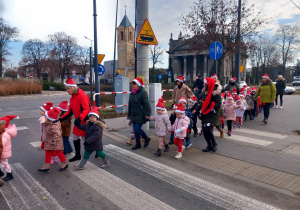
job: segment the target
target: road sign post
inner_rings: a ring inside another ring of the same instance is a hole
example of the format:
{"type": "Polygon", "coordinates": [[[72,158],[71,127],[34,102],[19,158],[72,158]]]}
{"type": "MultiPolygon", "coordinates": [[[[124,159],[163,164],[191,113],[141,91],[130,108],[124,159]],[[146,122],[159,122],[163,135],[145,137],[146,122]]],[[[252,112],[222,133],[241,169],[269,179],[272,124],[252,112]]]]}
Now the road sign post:
{"type": "Polygon", "coordinates": [[[162,77],[161,74],[158,75],[159,80],[159,84],[162,77]]]}
{"type": "Polygon", "coordinates": [[[223,51],[223,47],[221,43],[217,41],[215,42],[210,45],[209,52],[209,56],[214,60],[216,60],[216,74],[218,77],[218,61],[217,61],[222,55],[223,51]]]}

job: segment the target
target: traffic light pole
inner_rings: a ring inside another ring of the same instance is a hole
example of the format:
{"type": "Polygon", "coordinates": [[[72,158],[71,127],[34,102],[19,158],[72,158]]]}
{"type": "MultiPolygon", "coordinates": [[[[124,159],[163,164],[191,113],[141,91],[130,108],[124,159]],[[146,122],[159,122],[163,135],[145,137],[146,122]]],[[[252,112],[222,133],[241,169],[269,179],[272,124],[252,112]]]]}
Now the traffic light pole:
{"type": "MultiPolygon", "coordinates": [[[[95,54],[94,59],[95,77],[95,93],[99,93],[100,91],[98,76],[98,61],[97,40],[97,19],[96,4],[96,0],[93,0],[93,7],[94,15],[93,13],[94,19],[94,56],[95,54]]],[[[95,104],[98,108],[99,106],[99,95],[96,95],[95,102],[95,104]]]]}

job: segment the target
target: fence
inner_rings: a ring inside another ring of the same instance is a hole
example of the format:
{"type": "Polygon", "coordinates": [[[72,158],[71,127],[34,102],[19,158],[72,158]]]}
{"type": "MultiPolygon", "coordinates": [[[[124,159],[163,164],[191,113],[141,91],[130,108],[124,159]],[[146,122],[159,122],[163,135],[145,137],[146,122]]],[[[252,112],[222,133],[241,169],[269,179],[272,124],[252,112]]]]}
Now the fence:
{"type": "MultiPolygon", "coordinates": [[[[96,95],[105,95],[120,94],[126,94],[131,92],[101,92],[99,93],[95,93],[93,96],[93,104],[95,107],[95,101],[96,95]]],[[[108,106],[98,107],[101,109],[109,108],[124,107],[128,106],[127,104],[125,105],[118,105],[108,106]]]]}

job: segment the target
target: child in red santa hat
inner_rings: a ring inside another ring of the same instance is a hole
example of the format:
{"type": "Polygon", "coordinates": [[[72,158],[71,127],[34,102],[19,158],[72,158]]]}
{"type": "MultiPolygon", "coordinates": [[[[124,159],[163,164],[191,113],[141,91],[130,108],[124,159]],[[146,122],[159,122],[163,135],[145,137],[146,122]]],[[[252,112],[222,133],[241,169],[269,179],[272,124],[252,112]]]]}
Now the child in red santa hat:
{"type": "Polygon", "coordinates": [[[247,107],[246,106],[243,102],[241,98],[239,97],[241,96],[236,96],[237,99],[236,104],[241,106],[240,107],[239,109],[235,109],[236,115],[236,119],[234,123],[234,128],[236,128],[237,124],[238,121],[239,123],[238,128],[241,128],[242,124],[242,120],[244,115],[244,113],[247,107]]]}
{"type": "Polygon", "coordinates": [[[146,117],[148,119],[152,121],[155,121],[155,127],[156,133],[159,138],[159,144],[158,149],[154,154],[157,156],[161,156],[161,150],[163,149],[163,145],[165,147],[164,152],[166,152],[169,150],[169,146],[166,141],[165,138],[166,135],[169,130],[170,133],[171,129],[171,123],[168,116],[164,106],[163,98],[160,98],[156,106],[156,113],[154,116],[146,117]]]}
{"type": "MultiPolygon", "coordinates": [[[[178,104],[174,104],[172,108],[172,112],[169,118],[170,122],[171,122],[171,126],[174,124],[177,117],[176,118],[176,114],[175,112],[177,108],[178,104]]],[[[172,131],[171,132],[169,145],[170,143],[170,145],[174,143],[174,132],[172,131]]]]}
{"type": "MultiPolygon", "coordinates": [[[[61,124],[62,136],[64,144],[64,155],[70,154],[73,150],[69,140],[70,134],[71,136],[72,122],[72,115],[71,117],[63,121],[61,121],[61,124]]],[[[57,109],[58,107],[60,110],[59,116],[62,117],[68,110],[68,101],[63,101],[58,105],[57,109]]]]}
{"type": "MultiPolygon", "coordinates": [[[[6,173],[6,177],[3,178],[3,181],[8,181],[13,179],[14,178],[12,173],[11,168],[8,162],[8,160],[12,155],[11,138],[12,138],[16,137],[17,133],[17,129],[15,125],[16,124],[13,124],[9,125],[10,121],[15,118],[18,119],[18,116],[14,115],[9,115],[4,117],[0,118],[0,140],[2,143],[2,151],[0,151],[0,168],[1,166],[3,168],[6,173]]],[[[0,176],[1,178],[4,174],[1,170],[1,168],[0,169],[0,176]]]]}
{"type": "Polygon", "coordinates": [[[235,109],[239,109],[240,107],[239,105],[235,105],[237,104],[233,101],[233,97],[229,92],[226,97],[226,104],[223,105],[224,112],[226,116],[226,118],[228,130],[227,134],[230,136],[231,136],[232,128],[232,121],[233,123],[236,119],[236,114],[235,109]]]}
{"type": "Polygon", "coordinates": [[[50,169],[51,157],[54,156],[58,156],[61,162],[61,166],[59,170],[59,171],[63,171],[67,169],[68,165],[64,154],[63,153],[63,149],[64,149],[62,136],[61,125],[60,121],[58,121],[60,110],[59,108],[53,108],[46,112],[45,113],[45,125],[46,123],[45,130],[45,138],[44,142],[45,158],[45,162],[42,168],[38,169],[39,172],[48,172],[50,169]]]}

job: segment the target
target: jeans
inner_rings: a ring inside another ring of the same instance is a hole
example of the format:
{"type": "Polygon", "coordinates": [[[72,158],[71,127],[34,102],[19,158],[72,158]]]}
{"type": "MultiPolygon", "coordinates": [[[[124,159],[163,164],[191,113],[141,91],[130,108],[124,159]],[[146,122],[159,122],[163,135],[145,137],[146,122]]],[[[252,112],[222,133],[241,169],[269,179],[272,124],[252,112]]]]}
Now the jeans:
{"type": "Polygon", "coordinates": [[[264,117],[265,118],[269,118],[270,111],[270,107],[272,103],[265,103],[267,104],[263,105],[264,117]]]}
{"type": "Polygon", "coordinates": [[[64,154],[71,153],[73,150],[70,143],[69,139],[70,138],[66,136],[62,136],[63,140],[64,149],[63,152],[64,154]]]}
{"type": "Polygon", "coordinates": [[[275,102],[277,107],[277,103],[278,95],[280,95],[280,106],[282,106],[283,102],[283,94],[276,94],[276,99],[275,102]]]}
{"type": "Polygon", "coordinates": [[[142,129],[141,126],[142,128],[142,124],[133,123],[133,127],[136,140],[140,140],[140,136],[142,136],[145,140],[147,139],[147,135],[146,134],[142,129]]]}

